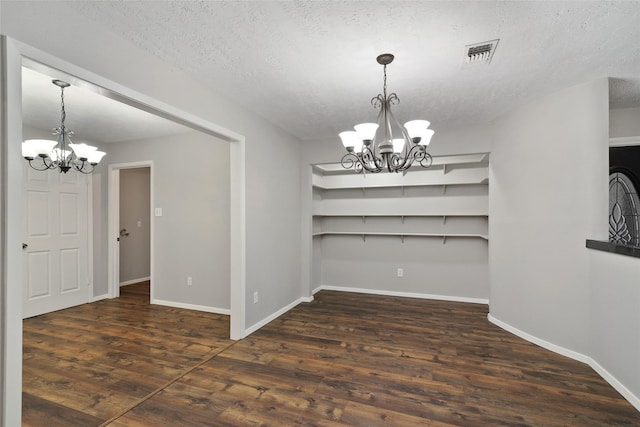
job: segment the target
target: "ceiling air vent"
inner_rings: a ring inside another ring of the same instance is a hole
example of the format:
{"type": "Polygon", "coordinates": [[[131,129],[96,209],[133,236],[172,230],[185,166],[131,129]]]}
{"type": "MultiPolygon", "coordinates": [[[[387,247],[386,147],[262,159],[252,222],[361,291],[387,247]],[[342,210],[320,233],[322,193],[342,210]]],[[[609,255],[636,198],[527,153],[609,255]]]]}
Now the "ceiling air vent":
{"type": "Polygon", "coordinates": [[[493,40],[474,44],[465,46],[465,51],[464,62],[470,64],[480,63],[489,64],[492,58],[498,43],[500,39],[493,40]]]}

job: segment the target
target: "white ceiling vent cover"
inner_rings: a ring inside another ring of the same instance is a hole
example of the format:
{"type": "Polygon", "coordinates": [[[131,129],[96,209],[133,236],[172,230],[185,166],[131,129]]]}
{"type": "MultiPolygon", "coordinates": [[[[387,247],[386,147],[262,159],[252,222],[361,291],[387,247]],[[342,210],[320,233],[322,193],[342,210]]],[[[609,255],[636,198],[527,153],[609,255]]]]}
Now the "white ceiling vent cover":
{"type": "Polygon", "coordinates": [[[480,63],[489,64],[493,56],[498,43],[499,39],[488,41],[465,46],[464,62],[468,64],[473,64],[480,63]]]}

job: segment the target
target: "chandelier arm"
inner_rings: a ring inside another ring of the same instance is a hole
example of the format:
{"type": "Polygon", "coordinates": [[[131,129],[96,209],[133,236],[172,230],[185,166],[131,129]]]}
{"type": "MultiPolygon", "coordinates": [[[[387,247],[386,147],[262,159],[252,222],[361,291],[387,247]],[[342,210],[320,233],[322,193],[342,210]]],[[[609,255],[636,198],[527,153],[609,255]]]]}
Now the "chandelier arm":
{"type": "Polygon", "coordinates": [[[46,171],[46,170],[55,168],[56,166],[54,162],[47,164],[45,158],[39,157],[42,160],[43,168],[39,168],[35,166],[33,162],[36,159],[32,159],[26,158],[30,167],[35,170],[40,171],[46,171]]]}
{"type": "Polygon", "coordinates": [[[354,168],[355,170],[355,165],[361,162],[356,154],[352,152],[348,152],[342,157],[341,162],[342,167],[346,169],[350,169],[354,168]]]}
{"type": "Polygon", "coordinates": [[[375,152],[368,147],[364,146],[361,153],[359,159],[363,167],[366,171],[376,173],[382,170],[384,166],[381,156],[376,156],[375,152]]]}
{"type": "Polygon", "coordinates": [[[94,171],[95,167],[95,166],[91,165],[87,162],[83,160],[79,160],[77,159],[71,164],[73,164],[73,168],[77,171],[84,174],[90,174],[94,171]],[[88,165],[89,165],[90,169],[86,170],[86,172],[84,168],[88,165]]]}

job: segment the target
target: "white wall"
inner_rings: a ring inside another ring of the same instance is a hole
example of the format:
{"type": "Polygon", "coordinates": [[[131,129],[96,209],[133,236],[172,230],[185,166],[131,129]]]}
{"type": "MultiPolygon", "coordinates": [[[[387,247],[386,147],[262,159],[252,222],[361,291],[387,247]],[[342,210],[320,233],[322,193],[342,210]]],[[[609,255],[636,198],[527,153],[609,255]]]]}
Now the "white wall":
{"type": "Polygon", "coordinates": [[[608,84],[606,78],[569,88],[542,98],[506,114],[497,124],[496,137],[491,150],[491,170],[489,196],[489,257],[491,286],[490,303],[491,316],[498,320],[548,343],[584,355],[589,355],[589,312],[590,298],[588,274],[588,251],[585,247],[586,238],[606,239],[608,183],[608,84]]]}
{"type": "MultiPolygon", "coordinates": [[[[230,309],[230,224],[229,144],[196,131],[184,134],[102,145],[101,149],[107,152],[93,176],[102,176],[101,201],[97,211],[106,212],[107,200],[107,171],[108,165],[152,160],[153,199],[154,207],[162,208],[163,216],[154,218],[153,240],[154,264],[153,279],[154,299],[220,309],[230,309]],[[177,145],[186,153],[200,153],[187,163],[177,163],[176,150],[177,145]],[[193,286],[187,286],[188,276],[193,277],[193,286]]],[[[107,236],[107,218],[105,214],[101,224],[96,224],[102,233],[94,232],[94,246],[102,249],[93,252],[106,254],[107,236]]],[[[103,264],[108,260],[104,258],[94,259],[94,264],[103,264]]]]}
{"type": "Polygon", "coordinates": [[[610,110],[609,119],[609,134],[611,138],[640,136],[640,107],[617,109],[610,110]]]}
{"type": "Polygon", "coordinates": [[[299,159],[300,148],[297,139],[231,100],[204,86],[184,73],[126,42],[107,28],[101,27],[58,2],[7,2],[3,7],[1,23],[3,33],[24,43],[156,100],[243,135],[246,142],[246,296],[247,308],[245,319],[247,326],[254,324],[294,301],[300,296],[300,242],[299,219],[300,214],[299,159]],[[260,303],[255,305],[249,300],[255,290],[261,293],[260,303]],[[273,168],[281,164],[289,167],[273,168]]]}
{"type": "MultiPolygon", "coordinates": [[[[127,230],[125,236],[120,237],[119,252],[120,283],[129,283],[150,278],[150,167],[125,169],[120,171],[120,209],[119,228],[127,230]]],[[[229,248],[227,240],[224,250],[228,261],[229,248]]],[[[217,145],[228,148],[227,144],[219,141],[217,145]]],[[[227,193],[226,204],[228,217],[229,198],[227,193]]],[[[228,174],[228,165],[225,169],[228,174]]],[[[225,182],[227,189],[229,183],[225,182]]],[[[203,145],[208,143],[203,141],[203,145]]]]}
{"type": "Polygon", "coordinates": [[[624,387],[615,387],[640,410],[640,333],[638,327],[640,323],[640,259],[612,253],[590,250],[588,256],[591,300],[590,309],[590,339],[591,343],[590,356],[597,365],[596,369],[614,384],[618,383],[624,387]]]}

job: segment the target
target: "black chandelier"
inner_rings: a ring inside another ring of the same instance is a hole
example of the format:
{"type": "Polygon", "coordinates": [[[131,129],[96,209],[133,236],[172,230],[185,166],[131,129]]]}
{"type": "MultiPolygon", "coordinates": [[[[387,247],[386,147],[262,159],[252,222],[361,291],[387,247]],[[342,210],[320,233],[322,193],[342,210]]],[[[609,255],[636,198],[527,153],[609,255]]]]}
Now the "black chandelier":
{"type": "Polygon", "coordinates": [[[401,125],[392,113],[391,106],[399,104],[399,97],[394,93],[387,95],[387,78],[386,67],[395,59],[392,54],[387,53],[377,56],[377,62],[384,66],[384,76],[383,93],[378,95],[371,100],[373,107],[380,110],[377,117],[377,123],[364,123],[354,126],[355,131],[346,131],[339,134],[343,144],[347,151],[340,162],[345,169],[353,169],[357,172],[380,172],[386,169],[390,172],[407,171],[415,161],[425,168],[431,167],[433,157],[425,150],[435,132],[428,128],[431,122],[424,120],[413,120],[401,125]],[[398,137],[394,138],[394,131],[398,137]]]}
{"type": "Polygon", "coordinates": [[[70,86],[69,83],[59,80],[52,80],[52,83],[61,88],[61,125],[53,130],[52,134],[56,136],[56,140],[35,139],[27,140],[22,143],[22,155],[33,169],[40,171],[57,168],[62,173],[66,173],[72,169],[85,174],[90,174],[106,153],[97,150],[97,147],[82,143],[76,144],[72,143],[71,138],[75,133],[65,127],[66,113],[64,99],[64,89],[70,86]]]}

